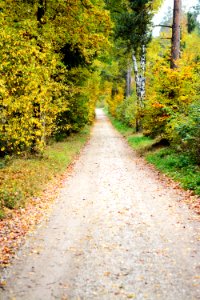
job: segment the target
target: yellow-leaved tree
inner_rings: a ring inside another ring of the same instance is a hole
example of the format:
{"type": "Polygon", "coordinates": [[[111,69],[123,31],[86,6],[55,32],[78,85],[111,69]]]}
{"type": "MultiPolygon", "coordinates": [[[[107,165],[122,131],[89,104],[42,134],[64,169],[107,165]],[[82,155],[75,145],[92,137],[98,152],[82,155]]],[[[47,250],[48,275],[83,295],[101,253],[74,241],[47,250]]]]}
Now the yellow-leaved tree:
{"type": "Polygon", "coordinates": [[[87,0],[66,1],[62,0],[56,1],[41,0],[25,1],[19,0],[14,2],[10,0],[0,2],[0,25],[2,29],[0,35],[0,49],[1,53],[0,60],[0,109],[1,113],[0,120],[0,154],[19,153],[28,151],[41,153],[50,137],[64,133],[68,134],[72,131],[77,131],[89,121],[94,112],[94,93],[91,88],[86,88],[97,81],[97,75],[92,66],[93,61],[105,48],[109,46],[108,37],[111,28],[111,24],[108,11],[104,10],[104,2],[100,0],[93,1],[87,0]]]}

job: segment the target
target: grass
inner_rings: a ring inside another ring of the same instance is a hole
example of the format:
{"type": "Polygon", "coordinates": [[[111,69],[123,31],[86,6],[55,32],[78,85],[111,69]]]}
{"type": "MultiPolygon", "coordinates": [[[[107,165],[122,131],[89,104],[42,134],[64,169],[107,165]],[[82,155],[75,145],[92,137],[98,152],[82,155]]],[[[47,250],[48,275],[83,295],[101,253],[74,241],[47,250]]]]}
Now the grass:
{"type": "Polygon", "coordinates": [[[152,147],[153,141],[151,138],[143,136],[142,134],[136,134],[132,136],[129,136],[127,140],[128,140],[128,142],[132,148],[136,150],[140,150],[140,152],[145,151],[145,149],[148,149],[151,145],[152,147]]]}
{"type": "Polygon", "coordinates": [[[116,119],[115,119],[109,115],[109,117],[111,121],[111,122],[116,129],[124,136],[126,137],[133,133],[133,128],[128,127],[127,125],[116,119]]]}
{"type": "Polygon", "coordinates": [[[79,152],[89,137],[89,129],[87,128],[80,133],[71,136],[61,142],[53,143],[47,147],[43,156],[44,157],[15,158],[7,158],[0,161],[0,218],[3,218],[7,212],[11,209],[25,206],[31,197],[39,195],[45,188],[48,182],[49,182],[59,175],[63,173],[79,152]]]}
{"type": "Polygon", "coordinates": [[[122,122],[112,117],[111,115],[107,114],[111,121],[111,122],[116,129],[125,137],[132,148],[141,152],[145,151],[144,150],[152,145],[153,141],[151,138],[143,136],[142,134],[138,134],[134,133],[134,129],[130,127],[122,122]]]}
{"type": "Polygon", "coordinates": [[[153,164],[160,171],[181,184],[182,187],[186,189],[193,190],[195,194],[200,195],[200,168],[191,157],[187,153],[179,152],[168,146],[164,146],[156,147],[159,143],[158,140],[143,136],[142,134],[138,134],[134,133],[134,130],[126,125],[110,116],[109,117],[114,127],[125,137],[132,148],[141,155],[143,155],[149,163],[153,164]]]}
{"type": "Polygon", "coordinates": [[[180,182],[183,188],[193,190],[195,194],[200,195],[200,166],[196,165],[192,158],[185,153],[179,153],[172,149],[168,148],[159,150],[152,153],[147,154],[146,157],[147,161],[153,164],[161,171],[176,181],[180,182]]]}

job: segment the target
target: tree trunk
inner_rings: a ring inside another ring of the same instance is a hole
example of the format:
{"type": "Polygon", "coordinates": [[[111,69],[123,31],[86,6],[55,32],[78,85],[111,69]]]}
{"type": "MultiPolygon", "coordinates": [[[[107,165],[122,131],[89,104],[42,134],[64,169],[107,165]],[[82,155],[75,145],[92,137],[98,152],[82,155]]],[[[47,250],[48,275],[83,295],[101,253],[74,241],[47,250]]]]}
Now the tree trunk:
{"type": "Polygon", "coordinates": [[[138,68],[137,61],[135,55],[132,56],[134,68],[135,79],[136,87],[136,92],[138,99],[140,96],[140,81],[138,72],[138,68]]]}
{"type": "Polygon", "coordinates": [[[143,53],[142,54],[140,64],[141,72],[139,75],[138,68],[137,60],[134,54],[133,56],[132,56],[134,68],[135,79],[136,87],[137,103],[136,122],[136,132],[138,132],[140,130],[141,126],[141,121],[138,114],[139,110],[144,106],[143,101],[145,94],[145,79],[144,75],[145,69],[145,47],[142,48],[143,53]]]}
{"type": "Polygon", "coordinates": [[[180,55],[180,31],[181,13],[181,0],[174,0],[173,18],[172,33],[172,37],[171,56],[171,69],[173,69],[177,68],[177,66],[176,61],[179,59],[180,55]]]}
{"type": "Polygon", "coordinates": [[[129,97],[131,94],[131,66],[129,62],[127,67],[126,82],[126,97],[129,97]]]}
{"type": "Polygon", "coordinates": [[[37,20],[40,25],[42,24],[42,20],[45,14],[46,8],[46,0],[39,0],[38,3],[37,16],[37,20]]]}

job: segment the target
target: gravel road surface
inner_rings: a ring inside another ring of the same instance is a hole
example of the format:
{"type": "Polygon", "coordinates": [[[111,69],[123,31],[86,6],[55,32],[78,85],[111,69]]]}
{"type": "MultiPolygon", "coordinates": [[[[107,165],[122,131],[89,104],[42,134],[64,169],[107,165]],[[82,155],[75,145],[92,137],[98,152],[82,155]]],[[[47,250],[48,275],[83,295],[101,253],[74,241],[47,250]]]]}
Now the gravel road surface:
{"type": "Polygon", "coordinates": [[[83,151],[72,172],[68,178],[54,206],[48,221],[42,223],[38,229],[30,236],[11,266],[5,271],[4,278],[7,283],[0,293],[0,299],[25,300],[77,299],[93,300],[98,299],[177,300],[195,300],[200,299],[200,235],[198,218],[183,202],[181,193],[177,191],[159,179],[157,173],[132,151],[121,136],[113,128],[100,108],[97,112],[97,119],[93,129],[91,139],[83,151]]]}

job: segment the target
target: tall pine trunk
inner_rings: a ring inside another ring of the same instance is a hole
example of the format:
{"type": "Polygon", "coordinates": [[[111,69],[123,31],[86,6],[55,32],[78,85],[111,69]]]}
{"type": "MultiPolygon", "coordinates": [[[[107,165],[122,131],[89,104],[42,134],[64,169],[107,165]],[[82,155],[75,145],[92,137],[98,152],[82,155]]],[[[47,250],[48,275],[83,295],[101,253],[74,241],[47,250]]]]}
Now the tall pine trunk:
{"type": "Polygon", "coordinates": [[[179,59],[180,55],[180,32],[181,14],[181,0],[174,0],[173,18],[172,33],[172,37],[171,56],[171,69],[173,69],[177,68],[177,63],[175,62],[179,59]]]}

